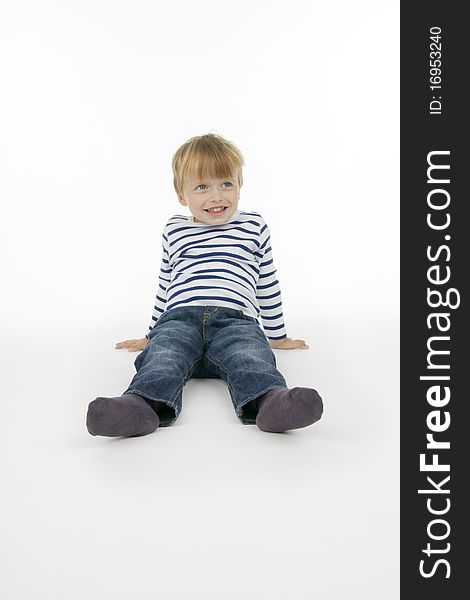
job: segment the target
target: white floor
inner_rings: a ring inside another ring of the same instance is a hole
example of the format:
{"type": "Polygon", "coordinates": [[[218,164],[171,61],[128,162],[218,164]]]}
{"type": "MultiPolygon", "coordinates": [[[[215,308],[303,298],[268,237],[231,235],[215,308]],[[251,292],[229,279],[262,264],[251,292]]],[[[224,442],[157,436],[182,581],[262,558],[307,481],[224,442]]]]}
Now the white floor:
{"type": "Polygon", "coordinates": [[[2,597],[6,600],[117,600],[158,597],[168,600],[275,600],[288,597],[297,600],[386,600],[399,598],[399,451],[398,320],[384,318],[365,320],[329,318],[311,322],[307,331],[290,317],[291,330],[307,339],[310,350],[276,351],[279,367],[290,386],[316,387],[325,401],[324,419],[311,427],[282,434],[270,434],[240,423],[233,410],[225,383],[219,380],[192,380],[185,386],[183,412],[175,425],[141,438],[106,438],[90,436],[85,427],[86,406],[95,397],[120,395],[133,375],[135,354],[113,349],[118,338],[94,324],[59,332],[30,325],[24,334],[9,337],[3,352],[2,514],[7,517],[2,531],[2,597]]]}

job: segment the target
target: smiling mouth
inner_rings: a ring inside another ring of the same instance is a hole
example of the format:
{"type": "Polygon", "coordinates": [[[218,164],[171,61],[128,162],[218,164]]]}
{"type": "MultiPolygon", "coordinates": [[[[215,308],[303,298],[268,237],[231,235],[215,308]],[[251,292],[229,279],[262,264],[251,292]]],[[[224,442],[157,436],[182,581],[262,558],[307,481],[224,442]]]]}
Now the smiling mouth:
{"type": "Polygon", "coordinates": [[[212,215],[220,215],[224,213],[227,208],[227,207],[223,206],[225,207],[216,207],[209,209],[204,209],[205,211],[212,215]]]}

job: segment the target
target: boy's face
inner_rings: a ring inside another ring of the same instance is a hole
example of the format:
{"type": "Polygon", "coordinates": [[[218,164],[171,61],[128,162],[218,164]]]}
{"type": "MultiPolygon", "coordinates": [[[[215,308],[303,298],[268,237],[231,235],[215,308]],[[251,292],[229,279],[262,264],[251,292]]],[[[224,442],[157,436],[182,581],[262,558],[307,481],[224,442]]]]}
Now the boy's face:
{"type": "Polygon", "coordinates": [[[208,179],[202,180],[191,174],[187,176],[184,182],[182,194],[178,194],[179,202],[184,206],[188,206],[196,222],[211,224],[223,223],[229,220],[237,209],[240,191],[237,178],[238,172],[231,176],[221,179],[208,179]],[[214,210],[214,209],[222,208],[222,210],[214,210]]]}

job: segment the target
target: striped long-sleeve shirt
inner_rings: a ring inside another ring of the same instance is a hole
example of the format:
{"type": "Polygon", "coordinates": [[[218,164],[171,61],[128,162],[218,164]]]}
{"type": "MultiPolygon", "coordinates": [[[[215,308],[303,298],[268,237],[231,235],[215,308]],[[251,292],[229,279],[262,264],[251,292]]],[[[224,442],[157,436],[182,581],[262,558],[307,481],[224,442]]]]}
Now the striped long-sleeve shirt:
{"type": "Polygon", "coordinates": [[[162,257],[159,278],[159,285],[149,329],[151,331],[162,313],[175,307],[212,305],[237,309],[259,321],[260,316],[267,339],[280,339],[286,337],[280,289],[273,260],[269,228],[259,213],[237,210],[229,221],[219,225],[194,222],[194,216],[174,215],[167,221],[162,234],[162,257]]]}

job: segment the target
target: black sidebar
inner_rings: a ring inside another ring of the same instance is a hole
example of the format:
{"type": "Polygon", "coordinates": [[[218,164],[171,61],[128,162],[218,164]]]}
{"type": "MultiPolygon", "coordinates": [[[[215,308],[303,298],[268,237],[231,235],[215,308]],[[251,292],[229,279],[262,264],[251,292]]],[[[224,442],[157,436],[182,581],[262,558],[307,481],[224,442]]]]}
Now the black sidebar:
{"type": "Polygon", "coordinates": [[[401,3],[401,315],[401,598],[406,600],[459,599],[470,596],[470,551],[469,546],[470,495],[470,401],[467,379],[470,375],[470,334],[468,325],[470,244],[469,143],[470,134],[469,121],[470,25],[463,13],[466,3],[426,1],[401,3]]]}

